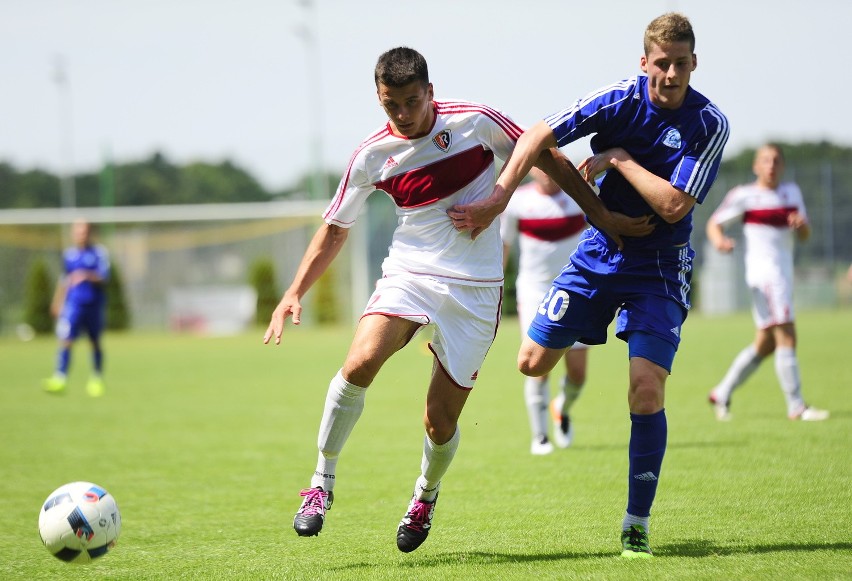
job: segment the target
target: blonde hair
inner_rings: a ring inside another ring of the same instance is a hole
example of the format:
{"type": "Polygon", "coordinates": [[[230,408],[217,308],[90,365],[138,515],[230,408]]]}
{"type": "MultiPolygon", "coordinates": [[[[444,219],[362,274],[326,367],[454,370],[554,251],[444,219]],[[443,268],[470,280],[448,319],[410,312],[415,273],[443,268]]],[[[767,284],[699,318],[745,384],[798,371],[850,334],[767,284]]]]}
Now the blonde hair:
{"type": "Polygon", "coordinates": [[[694,53],[695,43],[695,36],[689,19],[681,13],[673,12],[669,12],[654,19],[647,27],[644,36],[644,50],[646,55],[650,53],[652,45],[659,45],[676,42],[688,42],[690,47],[690,51],[694,53]]]}

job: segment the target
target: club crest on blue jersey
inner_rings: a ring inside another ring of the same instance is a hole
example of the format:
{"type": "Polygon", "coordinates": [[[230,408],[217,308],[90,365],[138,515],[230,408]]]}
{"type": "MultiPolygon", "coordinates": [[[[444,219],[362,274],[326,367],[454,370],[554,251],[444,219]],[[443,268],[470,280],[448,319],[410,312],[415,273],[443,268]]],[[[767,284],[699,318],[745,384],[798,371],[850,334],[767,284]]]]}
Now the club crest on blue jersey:
{"type": "Polygon", "coordinates": [[[445,129],[438,133],[432,140],[436,147],[437,147],[444,152],[448,152],[451,145],[451,132],[445,129]]]}
{"type": "Polygon", "coordinates": [[[664,145],[673,149],[680,149],[682,146],[682,140],[681,135],[676,128],[671,128],[667,131],[663,141],[664,145]]]}

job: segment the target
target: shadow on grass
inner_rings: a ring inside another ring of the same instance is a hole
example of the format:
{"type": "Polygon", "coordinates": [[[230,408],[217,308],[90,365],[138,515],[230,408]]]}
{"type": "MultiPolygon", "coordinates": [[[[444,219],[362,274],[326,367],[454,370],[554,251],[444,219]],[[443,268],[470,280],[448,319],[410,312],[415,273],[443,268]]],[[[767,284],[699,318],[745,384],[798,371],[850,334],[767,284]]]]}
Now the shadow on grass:
{"type": "MultiPolygon", "coordinates": [[[[714,449],[730,447],[739,447],[745,444],[747,440],[737,439],[739,440],[717,441],[694,441],[674,442],[670,441],[667,445],[667,449],[714,449]]],[[[571,447],[572,451],[583,452],[593,452],[617,450],[625,450],[627,447],[627,439],[623,444],[613,445],[578,445],[571,447]]]]}
{"type": "Polygon", "coordinates": [[[685,557],[699,557],[756,554],[779,552],[843,551],[852,550],[852,542],[825,542],[803,543],[777,543],[737,546],[733,545],[721,545],[710,542],[704,539],[689,539],[677,542],[664,544],[654,547],[655,553],[659,555],[667,555],[685,557]]]}
{"type": "MultiPolygon", "coordinates": [[[[426,554],[415,555],[412,559],[400,562],[397,566],[414,568],[467,565],[481,566],[520,563],[552,562],[588,559],[615,559],[619,557],[618,553],[613,551],[595,552],[559,552],[531,554],[521,553],[515,554],[478,551],[463,552],[455,551],[438,555],[426,554]]],[[[745,546],[719,545],[703,539],[689,539],[673,543],[662,544],[654,547],[655,555],[659,557],[703,557],[758,554],[781,552],[845,551],[852,549],[852,542],[778,543],[745,546]]],[[[352,563],[347,565],[327,568],[332,571],[371,569],[375,567],[375,563],[352,563]]]]}

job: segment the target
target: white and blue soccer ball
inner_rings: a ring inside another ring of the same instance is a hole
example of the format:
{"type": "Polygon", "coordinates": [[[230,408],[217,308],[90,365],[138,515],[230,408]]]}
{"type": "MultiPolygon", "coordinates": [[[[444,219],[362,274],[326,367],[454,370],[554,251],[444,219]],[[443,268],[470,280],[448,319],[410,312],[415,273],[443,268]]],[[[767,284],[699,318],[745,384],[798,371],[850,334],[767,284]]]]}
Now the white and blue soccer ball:
{"type": "Polygon", "coordinates": [[[39,515],[39,533],[45,546],[50,553],[62,561],[77,563],[85,563],[103,556],[115,546],[121,530],[121,516],[114,497],[103,488],[90,482],[77,481],[63,485],[50,494],[42,505],[39,515]]]}

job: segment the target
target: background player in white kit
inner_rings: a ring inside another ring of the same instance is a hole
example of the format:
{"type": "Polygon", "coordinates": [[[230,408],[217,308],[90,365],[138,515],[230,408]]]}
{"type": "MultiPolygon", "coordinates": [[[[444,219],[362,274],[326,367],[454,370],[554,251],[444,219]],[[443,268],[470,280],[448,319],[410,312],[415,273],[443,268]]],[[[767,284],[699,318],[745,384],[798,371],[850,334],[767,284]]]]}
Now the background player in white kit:
{"type": "MultiPolygon", "coordinates": [[[[508,261],[513,245],[517,240],[519,253],[516,283],[516,302],[522,336],[526,336],[526,332],[543,298],[577,246],[580,234],[587,226],[582,209],[547,174],[534,167],[528,174],[534,179],[518,188],[501,216],[501,234],[504,246],[504,266],[508,261]]],[[[531,454],[544,455],[553,452],[553,445],[548,437],[548,416],[552,415],[554,423],[553,441],[561,448],[569,447],[574,433],[569,411],[580,394],[586,378],[588,346],[578,341],[564,356],[565,374],[561,379],[559,392],[550,404],[549,373],[539,377],[526,377],[524,383],[524,397],[532,433],[531,454]]]]}
{"type": "Polygon", "coordinates": [[[745,270],[746,282],[752,294],[752,311],[757,330],[754,341],[737,355],[720,383],[710,392],[709,399],[714,406],[717,419],[725,421],[730,419],[731,393],[756,370],[764,358],[775,352],[775,371],[786,400],[788,417],[793,420],[816,421],[828,419],[829,412],[808,406],[802,397],[801,382],[797,356],[793,301],[793,261],[794,237],[802,242],[810,236],[810,228],[801,191],[794,182],[781,182],[785,166],[783,152],[777,144],[766,144],[757,150],[753,164],[756,181],[731,190],[708,221],[705,232],[716,250],[727,253],[732,251],[736,241],[725,235],[724,226],[742,220],[745,243],[745,270]]]}
{"type": "MultiPolygon", "coordinates": [[[[435,101],[425,59],[417,51],[401,46],[381,54],[374,71],[378,99],[389,121],[357,147],[321,225],[305,252],[296,275],[273,313],[263,341],[279,344],[287,317],[299,325],[302,308],[299,301],[337,256],[369,195],[382,189],[395,203],[398,221],[380,279],[359,322],[345,362],[330,384],[319,429],[317,466],[293,524],[299,536],[317,536],[332,503],[338,457],[364,407],[365,394],[384,363],[427,325],[435,330],[429,349],[435,354],[424,414],[425,434],[419,475],[409,506],[397,529],[397,547],[404,552],[414,551],[428,536],[441,481],[459,447],[458,419],[499,324],[503,277],[499,227],[483,227],[475,240],[466,232],[458,232],[447,212],[451,206],[488,197],[496,180],[494,158],[508,159],[522,130],[509,117],[487,106],[460,100],[435,101]]],[[[608,211],[569,161],[555,149],[543,152],[537,162],[574,196],[588,216],[626,235],[645,235],[652,229],[644,219],[630,219],[608,211]]]]}

